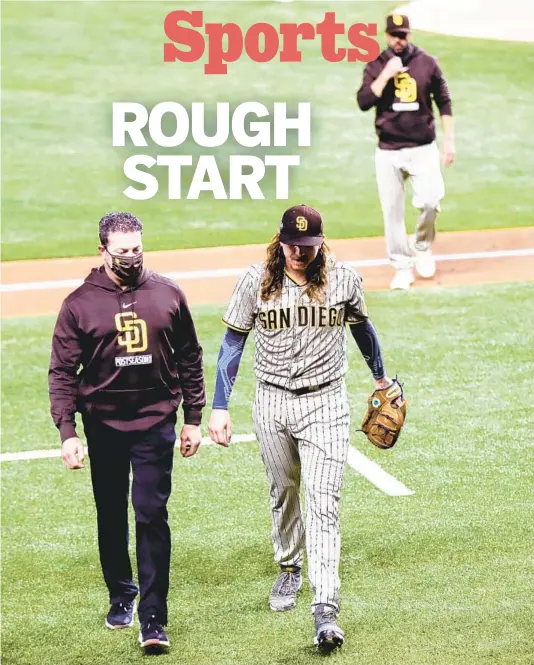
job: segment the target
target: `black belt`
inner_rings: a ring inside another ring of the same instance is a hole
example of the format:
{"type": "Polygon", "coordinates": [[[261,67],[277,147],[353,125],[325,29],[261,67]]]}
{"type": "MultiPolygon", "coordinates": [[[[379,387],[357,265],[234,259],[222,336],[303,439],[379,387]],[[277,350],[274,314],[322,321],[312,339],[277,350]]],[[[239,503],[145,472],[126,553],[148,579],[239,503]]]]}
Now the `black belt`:
{"type": "Polygon", "coordinates": [[[332,380],[319,385],[315,386],[308,386],[292,390],[279,385],[264,381],[265,385],[273,386],[299,396],[308,394],[316,392],[332,384],[332,380]]]}

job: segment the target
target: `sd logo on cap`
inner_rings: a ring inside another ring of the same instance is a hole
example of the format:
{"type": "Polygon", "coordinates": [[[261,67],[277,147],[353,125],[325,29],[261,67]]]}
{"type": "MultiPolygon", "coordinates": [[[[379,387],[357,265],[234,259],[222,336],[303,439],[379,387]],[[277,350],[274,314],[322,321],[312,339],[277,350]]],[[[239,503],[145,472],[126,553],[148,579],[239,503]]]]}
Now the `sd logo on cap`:
{"type": "Polygon", "coordinates": [[[288,245],[309,246],[320,246],[324,243],[323,225],[321,216],[319,212],[313,208],[302,204],[287,209],[283,215],[280,227],[280,242],[288,245]]]}
{"type": "Polygon", "coordinates": [[[410,26],[410,22],[408,16],[399,14],[392,14],[387,16],[386,23],[386,33],[393,34],[400,33],[405,34],[411,32],[410,26]]]}

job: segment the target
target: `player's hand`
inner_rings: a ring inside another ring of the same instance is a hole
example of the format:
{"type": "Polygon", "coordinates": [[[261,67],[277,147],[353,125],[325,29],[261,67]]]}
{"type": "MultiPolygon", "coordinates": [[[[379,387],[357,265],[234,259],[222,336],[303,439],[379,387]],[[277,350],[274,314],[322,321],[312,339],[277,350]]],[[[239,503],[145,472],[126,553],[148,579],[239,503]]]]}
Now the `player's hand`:
{"type": "Polygon", "coordinates": [[[84,460],[85,453],[83,444],[79,438],[75,437],[70,438],[65,440],[62,445],[62,457],[65,467],[72,470],[84,468],[83,460],[84,460]]]}
{"type": "Polygon", "coordinates": [[[397,56],[394,56],[387,62],[382,72],[382,75],[389,80],[391,78],[402,71],[405,71],[406,69],[402,62],[401,58],[397,56]]]}
{"type": "Polygon", "coordinates": [[[442,147],[442,158],[444,167],[447,168],[453,164],[455,159],[455,148],[454,141],[450,140],[444,140],[442,147]]]}
{"type": "Polygon", "coordinates": [[[181,431],[180,438],[181,443],[180,447],[181,453],[183,457],[192,457],[197,451],[201,442],[201,430],[199,425],[184,424],[181,431]]]}
{"type": "Polygon", "coordinates": [[[375,381],[375,390],[380,390],[386,388],[393,383],[392,378],[391,380],[388,376],[384,376],[382,379],[376,380],[375,381]]]}
{"type": "Polygon", "coordinates": [[[228,410],[220,409],[213,409],[211,415],[208,427],[209,437],[216,443],[227,448],[231,440],[232,432],[232,428],[231,419],[228,410]]]}

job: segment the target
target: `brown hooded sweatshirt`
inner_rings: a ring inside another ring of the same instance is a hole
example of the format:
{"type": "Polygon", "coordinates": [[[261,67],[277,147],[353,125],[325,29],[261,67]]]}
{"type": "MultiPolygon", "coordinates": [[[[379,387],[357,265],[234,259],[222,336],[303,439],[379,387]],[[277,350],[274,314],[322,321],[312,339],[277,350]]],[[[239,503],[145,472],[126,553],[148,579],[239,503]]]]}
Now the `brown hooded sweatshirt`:
{"type": "Polygon", "coordinates": [[[183,397],[184,422],[190,424],[200,424],[202,411],[206,402],[202,363],[202,349],[198,341],[192,317],[182,290],[173,282],[145,268],[134,286],[122,291],[107,275],[103,266],[92,270],[82,285],[64,300],[55,326],[49,372],[49,389],[52,417],[60,432],[61,441],[76,436],[75,411],[97,418],[104,424],[124,432],[143,431],[159,423],[177,409],[183,397]]]}
{"type": "Polygon", "coordinates": [[[385,50],[373,61],[365,67],[362,84],[357,93],[357,102],[364,112],[375,106],[376,113],[375,126],[379,141],[379,148],[383,150],[396,150],[429,144],[436,139],[435,124],[432,102],[436,104],[441,115],[452,115],[452,102],[448,86],[436,59],[410,43],[402,59],[407,71],[396,76],[387,83],[381,97],[376,97],[371,88],[372,83],[376,80],[390,58],[396,55],[390,48],[385,50]]]}

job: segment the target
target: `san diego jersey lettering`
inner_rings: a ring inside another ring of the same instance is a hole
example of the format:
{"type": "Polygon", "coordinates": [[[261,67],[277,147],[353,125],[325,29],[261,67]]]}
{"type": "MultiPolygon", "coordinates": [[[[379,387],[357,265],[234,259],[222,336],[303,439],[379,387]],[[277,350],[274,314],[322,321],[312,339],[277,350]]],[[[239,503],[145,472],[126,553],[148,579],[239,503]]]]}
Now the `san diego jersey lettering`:
{"type": "Polygon", "coordinates": [[[260,288],[265,270],[265,264],[254,264],[244,273],[236,286],[223,320],[226,325],[241,331],[254,330],[256,336],[255,371],[258,379],[292,390],[321,384],[342,377],[347,371],[345,323],[355,322],[367,318],[361,278],[351,267],[333,260],[328,272],[328,279],[322,303],[307,297],[305,285],[299,285],[285,274],[280,298],[261,301],[260,288]]]}

